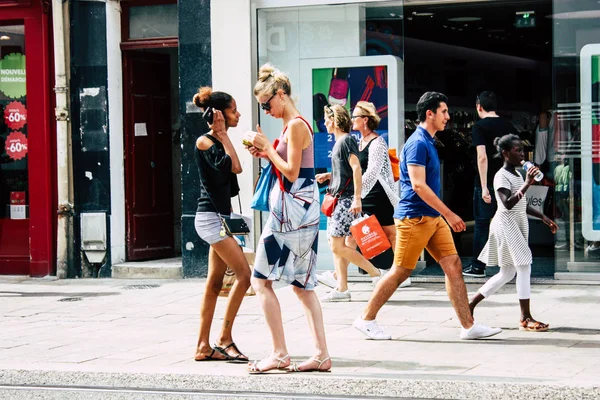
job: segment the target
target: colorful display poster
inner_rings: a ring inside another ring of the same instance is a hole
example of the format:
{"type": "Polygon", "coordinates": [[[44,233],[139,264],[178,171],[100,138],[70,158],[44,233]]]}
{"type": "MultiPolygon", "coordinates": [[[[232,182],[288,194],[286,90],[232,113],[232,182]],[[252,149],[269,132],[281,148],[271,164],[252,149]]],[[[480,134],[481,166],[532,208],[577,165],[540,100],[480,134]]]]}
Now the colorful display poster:
{"type": "MultiPolygon", "coordinates": [[[[325,172],[331,168],[331,154],[335,141],[334,136],[327,133],[324,124],[324,105],[341,104],[351,112],[358,101],[368,101],[373,103],[382,119],[377,131],[388,143],[389,147],[400,149],[403,143],[404,110],[400,108],[404,106],[403,69],[402,59],[394,56],[386,55],[381,56],[346,57],[334,58],[306,59],[300,62],[301,79],[300,94],[300,106],[302,114],[312,122],[315,135],[315,167],[317,173],[325,172]]],[[[320,230],[326,230],[326,217],[322,214],[320,222],[320,230]]],[[[323,197],[328,184],[319,185],[323,197]]],[[[358,140],[360,139],[360,132],[350,132],[358,140]]]]}
{"type": "MultiPolygon", "coordinates": [[[[326,132],[323,107],[328,104],[338,104],[344,106],[351,112],[358,101],[367,101],[373,103],[377,109],[379,115],[382,119],[377,130],[379,135],[388,140],[388,68],[384,64],[380,66],[328,68],[312,69],[313,127],[315,133],[315,168],[331,168],[331,152],[335,141],[333,135],[326,132]]],[[[360,141],[360,132],[350,132],[356,139],[360,141]]]]}
{"type": "Polygon", "coordinates": [[[600,114],[600,44],[588,44],[582,48],[580,56],[581,80],[581,162],[582,218],[582,234],[588,241],[600,241],[600,114]]]}
{"type": "Polygon", "coordinates": [[[26,95],[26,82],[25,55],[20,53],[9,53],[0,62],[0,91],[6,96],[13,99],[20,99],[26,95]]]}

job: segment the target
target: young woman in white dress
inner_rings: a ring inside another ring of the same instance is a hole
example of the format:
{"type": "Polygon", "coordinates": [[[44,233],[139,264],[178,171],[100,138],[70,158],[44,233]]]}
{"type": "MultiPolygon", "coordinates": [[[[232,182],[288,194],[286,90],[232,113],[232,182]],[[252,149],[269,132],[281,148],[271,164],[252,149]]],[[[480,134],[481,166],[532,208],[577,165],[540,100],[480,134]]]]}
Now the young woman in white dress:
{"type": "Polygon", "coordinates": [[[512,279],[516,275],[516,288],[521,310],[519,329],[528,331],[539,332],[548,330],[549,325],[535,320],[531,314],[530,305],[530,282],[532,255],[528,242],[529,225],[527,214],[540,218],[554,234],[558,228],[555,222],[535,209],[527,205],[526,191],[533,184],[535,175],[540,171],[537,167],[528,168],[525,181],[517,170],[524,159],[523,145],[518,135],[510,134],[495,139],[494,143],[497,147],[499,156],[504,158],[504,166],[496,174],[494,178],[494,190],[498,205],[498,209],[491,222],[488,242],[478,258],[487,265],[500,265],[500,272],[488,280],[479,290],[470,303],[471,313],[479,303],[493,294],[512,279]]]}

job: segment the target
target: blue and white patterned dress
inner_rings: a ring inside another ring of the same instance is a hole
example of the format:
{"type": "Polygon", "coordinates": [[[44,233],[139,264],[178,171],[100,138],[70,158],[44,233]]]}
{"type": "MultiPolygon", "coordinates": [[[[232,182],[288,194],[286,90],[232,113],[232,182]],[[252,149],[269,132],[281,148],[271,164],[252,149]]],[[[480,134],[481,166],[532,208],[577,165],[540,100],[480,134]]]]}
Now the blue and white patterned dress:
{"type": "MultiPolygon", "coordinates": [[[[320,211],[319,193],[314,171],[314,141],[310,146],[302,151],[301,167],[298,179],[292,183],[281,174],[284,190],[281,189],[279,181],[275,183],[269,197],[270,215],[263,229],[257,248],[253,276],[258,278],[287,283],[304,289],[311,290],[317,285],[316,272],[317,251],[320,211]]],[[[283,159],[287,161],[287,144],[285,140],[286,127],[280,137],[276,150],[283,159]]],[[[307,125],[310,129],[309,123],[302,119],[307,125]]]]}

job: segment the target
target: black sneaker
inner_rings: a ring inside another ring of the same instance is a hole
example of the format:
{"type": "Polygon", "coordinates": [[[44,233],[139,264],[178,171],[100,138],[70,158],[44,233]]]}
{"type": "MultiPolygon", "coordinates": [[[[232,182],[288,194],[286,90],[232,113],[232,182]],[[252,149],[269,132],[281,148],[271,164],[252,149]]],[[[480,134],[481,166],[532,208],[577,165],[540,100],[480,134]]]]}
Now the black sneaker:
{"type": "Polygon", "coordinates": [[[472,264],[471,264],[463,268],[462,274],[465,276],[480,278],[485,278],[486,276],[485,272],[485,268],[479,267],[472,264]]]}

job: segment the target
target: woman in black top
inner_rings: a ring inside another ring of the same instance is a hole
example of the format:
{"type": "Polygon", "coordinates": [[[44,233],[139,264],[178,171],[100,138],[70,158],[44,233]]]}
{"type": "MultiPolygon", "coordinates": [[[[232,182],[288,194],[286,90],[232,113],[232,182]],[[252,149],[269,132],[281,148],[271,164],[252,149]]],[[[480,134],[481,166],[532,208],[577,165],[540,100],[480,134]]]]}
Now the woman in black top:
{"type": "Polygon", "coordinates": [[[339,197],[337,204],[331,216],[327,221],[328,240],[334,257],[334,265],[337,278],[336,287],[325,296],[321,298],[321,302],[346,302],[351,301],[351,295],[348,289],[347,274],[350,261],[371,275],[374,287],[381,275],[380,271],[368,260],[356,250],[356,245],[348,246],[347,239],[351,236],[350,231],[351,224],[362,211],[361,193],[362,189],[362,172],[358,156],[358,148],[355,140],[350,134],[351,119],[347,110],[341,105],[325,106],[325,123],[328,133],[333,133],[336,141],[332,151],[331,164],[332,172],[315,175],[316,180],[320,183],[329,180],[328,192],[333,195],[339,197]]]}
{"type": "Polygon", "coordinates": [[[208,275],[200,313],[200,332],[195,357],[195,361],[229,360],[246,363],[248,359],[237,347],[232,338],[232,328],[235,317],[246,292],[250,285],[250,269],[242,250],[233,237],[228,236],[223,229],[219,215],[229,215],[231,211],[231,197],[237,195],[239,191],[236,174],[242,173],[241,164],[227,133],[228,128],[237,126],[240,116],[235,101],[229,94],[222,92],[212,92],[211,87],[201,87],[193,99],[195,105],[202,109],[213,108],[214,118],[211,131],[200,136],[196,141],[195,156],[200,178],[200,193],[195,221],[196,230],[199,236],[210,245],[208,261],[208,275]],[[235,272],[236,281],[230,292],[219,339],[211,346],[209,342],[209,335],[218,295],[221,289],[227,265],[235,272]]]}

